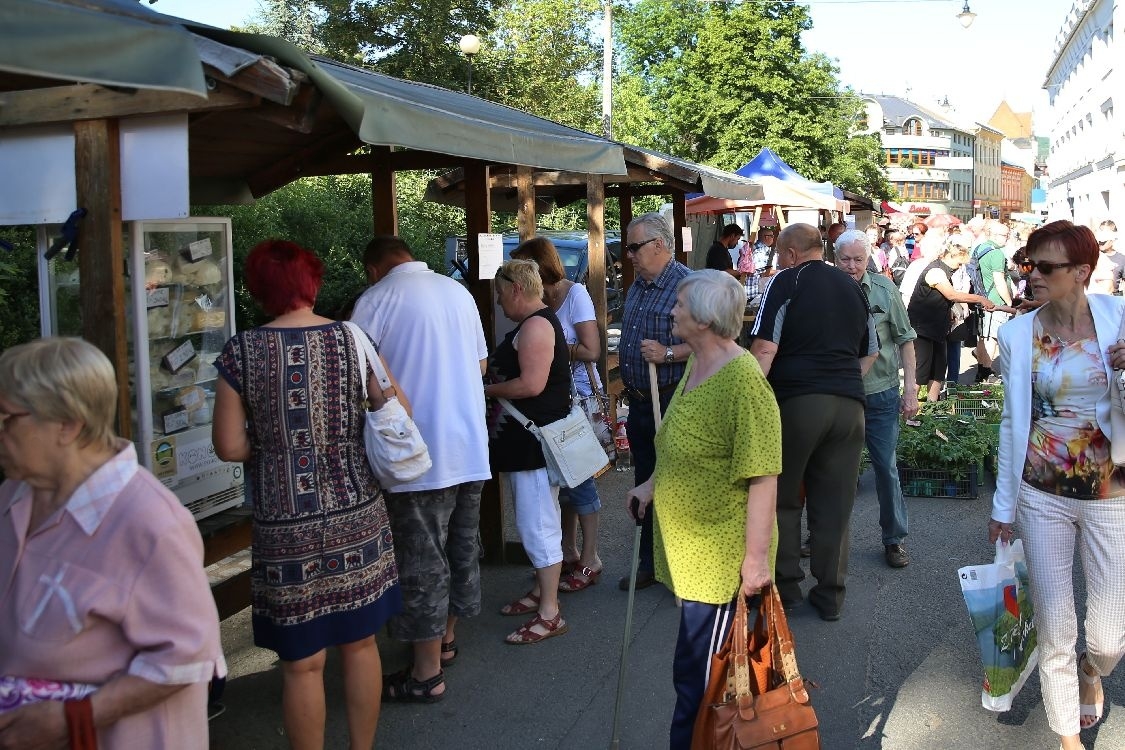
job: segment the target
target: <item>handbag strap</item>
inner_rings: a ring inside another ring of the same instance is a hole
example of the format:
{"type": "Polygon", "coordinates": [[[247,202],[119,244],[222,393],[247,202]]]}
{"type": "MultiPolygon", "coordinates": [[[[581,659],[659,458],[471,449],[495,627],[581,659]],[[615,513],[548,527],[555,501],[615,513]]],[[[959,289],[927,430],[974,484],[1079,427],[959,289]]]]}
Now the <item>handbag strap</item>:
{"type": "Polygon", "coordinates": [[[599,391],[593,363],[588,361],[584,363],[587,373],[593,395],[601,407],[604,414],[608,415],[609,411],[609,407],[608,396],[604,390],[599,391]]]}
{"type": "Polygon", "coordinates": [[[782,603],[775,587],[769,586],[763,588],[763,613],[768,623],[771,648],[774,659],[774,667],[785,682],[792,682],[801,678],[796,660],[793,636],[788,624],[782,603]]]}
{"type": "Polygon", "coordinates": [[[538,438],[540,434],[538,427],[512,404],[508,399],[498,397],[497,400],[505,411],[507,412],[526,429],[538,438]]]}
{"type": "Polygon", "coordinates": [[[748,642],[748,610],[745,597],[738,593],[735,614],[732,625],[733,639],[731,654],[731,659],[734,675],[735,696],[748,696],[752,694],[750,682],[750,658],[748,642]]]}
{"type": "Polygon", "coordinates": [[[344,321],[343,324],[350,333],[355,344],[360,367],[362,387],[365,394],[367,389],[367,366],[369,363],[385,397],[389,398],[398,396],[383,365],[368,336],[358,325],[350,321],[344,321]]]}

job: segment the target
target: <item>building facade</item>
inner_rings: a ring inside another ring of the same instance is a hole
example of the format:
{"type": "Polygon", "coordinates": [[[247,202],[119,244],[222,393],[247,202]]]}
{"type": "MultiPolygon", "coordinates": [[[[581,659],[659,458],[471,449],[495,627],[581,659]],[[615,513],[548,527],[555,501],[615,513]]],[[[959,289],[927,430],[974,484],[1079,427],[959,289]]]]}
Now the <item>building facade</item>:
{"type": "Polygon", "coordinates": [[[884,168],[888,178],[912,214],[949,213],[967,220],[972,214],[973,187],[972,172],[975,137],[971,131],[936,113],[900,97],[884,95],[861,95],[865,105],[866,121],[861,129],[865,133],[880,132],[885,160],[884,168]]]}
{"type": "Polygon", "coordinates": [[[1115,117],[1115,105],[1125,100],[1125,77],[1122,70],[1125,49],[1117,39],[1117,32],[1125,23],[1125,7],[1113,0],[1077,0],[1067,13],[1056,39],[1052,59],[1043,87],[1047,90],[1049,103],[1048,128],[1050,148],[1047,165],[1048,174],[1046,202],[1049,219],[1069,219],[1092,227],[1108,217],[1121,224],[1125,217],[1125,123],[1115,117]]]}
{"type": "Polygon", "coordinates": [[[1034,179],[1024,168],[1018,165],[1001,162],[1001,186],[999,206],[999,217],[1001,221],[1008,222],[1013,214],[1029,213],[1031,209],[1031,195],[1034,179]]]}
{"type": "Polygon", "coordinates": [[[975,141],[973,156],[973,177],[974,189],[973,212],[989,218],[1000,218],[1002,168],[1001,170],[1001,150],[1004,134],[996,129],[976,122],[974,129],[975,141]]]}

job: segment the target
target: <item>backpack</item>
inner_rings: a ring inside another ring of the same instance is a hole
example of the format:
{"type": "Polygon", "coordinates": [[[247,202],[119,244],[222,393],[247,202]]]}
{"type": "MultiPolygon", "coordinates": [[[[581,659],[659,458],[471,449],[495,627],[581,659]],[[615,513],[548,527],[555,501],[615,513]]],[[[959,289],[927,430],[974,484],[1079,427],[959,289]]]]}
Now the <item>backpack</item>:
{"type": "Polygon", "coordinates": [[[975,294],[982,296],[987,296],[986,288],[982,273],[980,269],[980,262],[982,258],[997,247],[989,242],[984,242],[973,251],[966,266],[966,270],[970,283],[970,291],[975,294]]]}

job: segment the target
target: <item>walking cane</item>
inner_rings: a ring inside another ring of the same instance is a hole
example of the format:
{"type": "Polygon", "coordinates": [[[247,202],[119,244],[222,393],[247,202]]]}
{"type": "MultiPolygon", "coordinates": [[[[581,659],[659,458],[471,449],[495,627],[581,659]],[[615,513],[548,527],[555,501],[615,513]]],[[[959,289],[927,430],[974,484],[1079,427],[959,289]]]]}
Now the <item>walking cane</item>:
{"type": "Polygon", "coordinates": [[[642,527],[642,522],[637,516],[639,508],[639,503],[635,498],[631,504],[631,511],[636,525],[633,544],[633,551],[630,572],[626,614],[622,646],[612,731],[611,750],[619,750],[620,746],[619,731],[619,723],[625,683],[627,658],[631,635],[636,579],[638,569],[642,527]]]}

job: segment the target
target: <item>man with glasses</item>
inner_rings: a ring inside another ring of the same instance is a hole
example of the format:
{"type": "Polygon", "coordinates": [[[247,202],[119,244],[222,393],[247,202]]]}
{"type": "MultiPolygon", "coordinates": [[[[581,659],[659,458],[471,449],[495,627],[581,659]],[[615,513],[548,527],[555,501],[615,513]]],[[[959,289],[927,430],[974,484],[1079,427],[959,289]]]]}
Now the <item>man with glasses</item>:
{"type": "Polygon", "coordinates": [[[754,245],[752,252],[754,267],[761,276],[769,276],[775,263],[774,254],[774,247],[776,236],[776,229],[772,227],[762,227],[757,234],[757,240],[754,245]]]}
{"type": "Polygon", "coordinates": [[[867,298],[875,321],[879,342],[879,352],[874,364],[863,377],[865,400],[865,441],[875,476],[876,490],[880,508],[880,522],[886,564],[893,568],[906,567],[909,561],[903,541],[908,534],[908,513],[899,480],[895,453],[899,430],[899,413],[909,420],[919,412],[918,387],[914,377],[916,367],[913,342],[917,336],[910,322],[898,288],[887,277],[868,271],[869,241],[866,233],[854,230],[844,232],[836,241],[836,265],[859,283],[867,298]],[[905,371],[903,393],[899,392],[899,370],[905,371]]]}
{"type": "MultiPolygon", "coordinates": [[[[654,471],[656,459],[654,441],[656,430],[649,376],[649,363],[656,364],[659,407],[664,412],[684,371],[691,348],[671,333],[671,312],[676,300],[676,287],[679,281],[690,273],[690,269],[673,258],[674,242],[672,229],[661,214],[653,212],[636,217],[628,226],[624,248],[634,267],[636,278],[628,290],[625,300],[619,349],[620,375],[629,407],[627,431],[634,468],[635,487],[647,481],[654,471]]],[[[654,509],[650,508],[643,518],[641,550],[636,583],[637,590],[654,584],[653,521],[654,509]]],[[[629,575],[619,580],[619,589],[629,590],[629,575]]]]}
{"type": "Polygon", "coordinates": [[[1115,251],[1116,225],[1112,220],[1105,220],[1100,223],[1095,234],[1101,253],[1098,263],[1091,277],[1090,292],[1100,292],[1121,296],[1122,292],[1122,283],[1125,278],[1125,254],[1115,251]]]}

